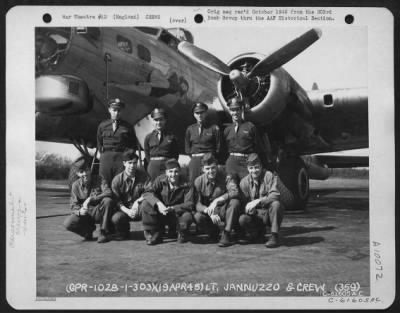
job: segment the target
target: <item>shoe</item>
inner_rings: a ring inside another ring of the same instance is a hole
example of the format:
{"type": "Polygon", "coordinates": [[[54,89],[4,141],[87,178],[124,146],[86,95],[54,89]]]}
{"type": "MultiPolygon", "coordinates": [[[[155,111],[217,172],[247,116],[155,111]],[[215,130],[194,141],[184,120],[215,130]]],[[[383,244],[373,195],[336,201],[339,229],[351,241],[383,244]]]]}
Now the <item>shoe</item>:
{"type": "Polygon", "coordinates": [[[163,239],[162,240],[162,236],[160,232],[157,231],[153,233],[151,239],[145,243],[149,244],[147,245],[155,245],[161,243],[162,243],[163,239]]]}
{"type": "Polygon", "coordinates": [[[272,233],[270,238],[269,239],[265,244],[266,247],[269,248],[275,248],[279,246],[280,245],[279,242],[279,237],[277,233],[272,233]]]}
{"type": "Polygon", "coordinates": [[[111,240],[103,233],[105,232],[101,232],[97,240],[98,243],[105,243],[111,240]]]}
{"type": "Polygon", "coordinates": [[[180,243],[186,243],[188,241],[187,237],[187,233],[183,231],[179,231],[178,234],[177,242],[180,243]]]}
{"type": "Polygon", "coordinates": [[[230,233],[229,232],[224,230],[222,234],[221,238],[218,245],[220,247],[227,247],[233,244],[231,241],[230,237],[230,233]]]}

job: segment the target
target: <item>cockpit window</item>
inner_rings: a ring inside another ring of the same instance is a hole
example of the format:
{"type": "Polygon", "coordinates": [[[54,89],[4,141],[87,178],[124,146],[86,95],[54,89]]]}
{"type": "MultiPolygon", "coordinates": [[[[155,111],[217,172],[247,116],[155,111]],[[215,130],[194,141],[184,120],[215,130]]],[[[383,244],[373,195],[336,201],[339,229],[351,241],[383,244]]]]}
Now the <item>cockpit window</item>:
{"type": "Polygon", "coordinates": [[[160,40],[164,42],[169,46],[175,49],[176,49],[180,41],[170,33],[168,31],[164,31],[160,34],[159,39],[160,40]]]}
{"type": "Polygon", "coordinates": [[[117,45],[120,50],[126,53],[132,54],[132,44],[130,40],[120,35],[117,35],[117,45]]]}

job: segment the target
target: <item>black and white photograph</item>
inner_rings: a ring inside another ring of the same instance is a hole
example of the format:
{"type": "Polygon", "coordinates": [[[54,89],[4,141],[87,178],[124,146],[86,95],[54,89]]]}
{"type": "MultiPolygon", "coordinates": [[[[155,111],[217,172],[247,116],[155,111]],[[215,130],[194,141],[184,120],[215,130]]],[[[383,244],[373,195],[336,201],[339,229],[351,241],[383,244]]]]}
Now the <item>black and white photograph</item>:
{"type": "Polygon", "coordinates": [[[44,7],[16,7],[7,15],[29,19],[25,27],[7,20],[7,31],[23,36],[18,42],[7,40],[7,260],[7,299],[14,308],[64,309],[69,308],[158,309],[234,309],[301,308],[356,309],[389,307],[394,299],[394,177],[393,16],[384,9],[363,8],[247,7],[44,7]],[[29,267],[19,270],[26,260],[31,260],[29,267]]]}

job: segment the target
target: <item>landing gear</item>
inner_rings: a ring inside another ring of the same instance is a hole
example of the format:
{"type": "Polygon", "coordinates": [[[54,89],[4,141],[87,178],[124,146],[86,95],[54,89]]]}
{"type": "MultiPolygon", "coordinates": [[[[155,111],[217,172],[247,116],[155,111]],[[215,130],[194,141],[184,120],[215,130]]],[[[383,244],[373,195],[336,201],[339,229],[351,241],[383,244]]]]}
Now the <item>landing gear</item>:
{"type": "Polygon", "coordinates": [[[281,194],[281,201],[287,210],[304,210],[307,204],[309,195],[309,178],[307,170],[304,163],[300,158],[296,157],[291,157],[285,159],[280,162],[278,170],[278,188],[281,194]]]}

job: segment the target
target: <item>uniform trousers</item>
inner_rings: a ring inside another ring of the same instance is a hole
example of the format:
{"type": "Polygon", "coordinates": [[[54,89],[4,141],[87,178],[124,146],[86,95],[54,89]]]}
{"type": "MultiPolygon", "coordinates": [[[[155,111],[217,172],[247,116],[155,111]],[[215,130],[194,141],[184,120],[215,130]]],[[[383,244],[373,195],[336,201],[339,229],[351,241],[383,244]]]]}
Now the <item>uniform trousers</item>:
{"type": "MultiPolygon", "coordinates": [[[[232,199],[227,203],[217,207],[215,213],[218,214],[221,220],[225,222],[224,230],[228,232],[235,228],[239,218],[241,211],[241,205],[239,199],[232,199]]],[[[213,223],[209,215],[205,213],[201,212],[196,212],[194,219],[197,226],[201,229],[205,231],[210,234],[217,230],[218,226],[213,223]]]]}
{"type": "Polygon", "coordinates": [[[231,174],[235,173],[239,175],[240,179],[241,179],[247,175],[248,175],[247,166],[247,157],[245,156],[236,156],[230,155],[226,161],[226,167],[225,165],[226,172],[227,174],[231,174]]]}
{"type": "Polygon", "coordinates": [[[201,165],[202,156],[193,156],[190,160],[190,161],[188,165],[189,177],[189,181],[192,182],[199,176],[203,173],[202,170],[202,163],[201,165]]]}
{"type": "Polygon", "coordinates": [[[270,226],[273,233],[279,233],[280,226],[283,218],[284,208],[279,201],[275,201],[264,207],[256,209],[257,213],[253,215],[246,214],[242,214],[239,219],[239,223],[241,228],[248,234],[254,234],[261,230],[266,226],[270,226]]]}
{"type": "Polygon", "coordinates": [[[130,221],[140,221],[142,218],[141,205],[139,205],[139,207],[137,215],[132,218],[128,216],[125,212],[119,211],[116,212],[112,217],[112,222],[115,228],[115,232],[117,236],[126,237],[128,237],[130,232],[130,221]]]}
{"type": "Polygon", "coordinates": [[[192,213],[187,211],[181,212],[170,212],[166,215],[162,215],[158,210],[157,205],[151,205],[148,201],[144,200],[141,204],[142,216],[143,228],[148,231],[155,232],[164,232],[165,226],[168,225],[169,233],[171,233],[177,230],[180,231],[188,231],[190,226],[193,222],[193,218],[192,213]]]}
{"type": "Polygon", "coordinates": [[[150,160],[148,164],[147,171],[147,172],[151,178],[152,182],[153,181],[160,175],[165,173],[165,163],[167,159],[164,159],[160,160],[150,160]]]}
{"type": "Polygon", "coordinates": [[[99,173],[106,181],[109,187],[110,186],[111,186],[112,179],[118,174],[122,172],[124,169],[122,158],[123,152],[118,152],[106,151],[101,154],[100,159],[100,164],[99,173]]]}
{"type": "Polygon", "coordinates": [[[114,226],[112,222],[112,216],[116,210],[114,201],[110,198],[106,197],[96,206],[88,206],[88,214],[79,216],[75,214],[72,214],[65,219],[64,223],[63,223],[66,229],[79,235],[85,237],[93,232],[96,228],[96,224],[100,224],[100,230],[107,234],[110,234],[114,232],[114,226]]]}

